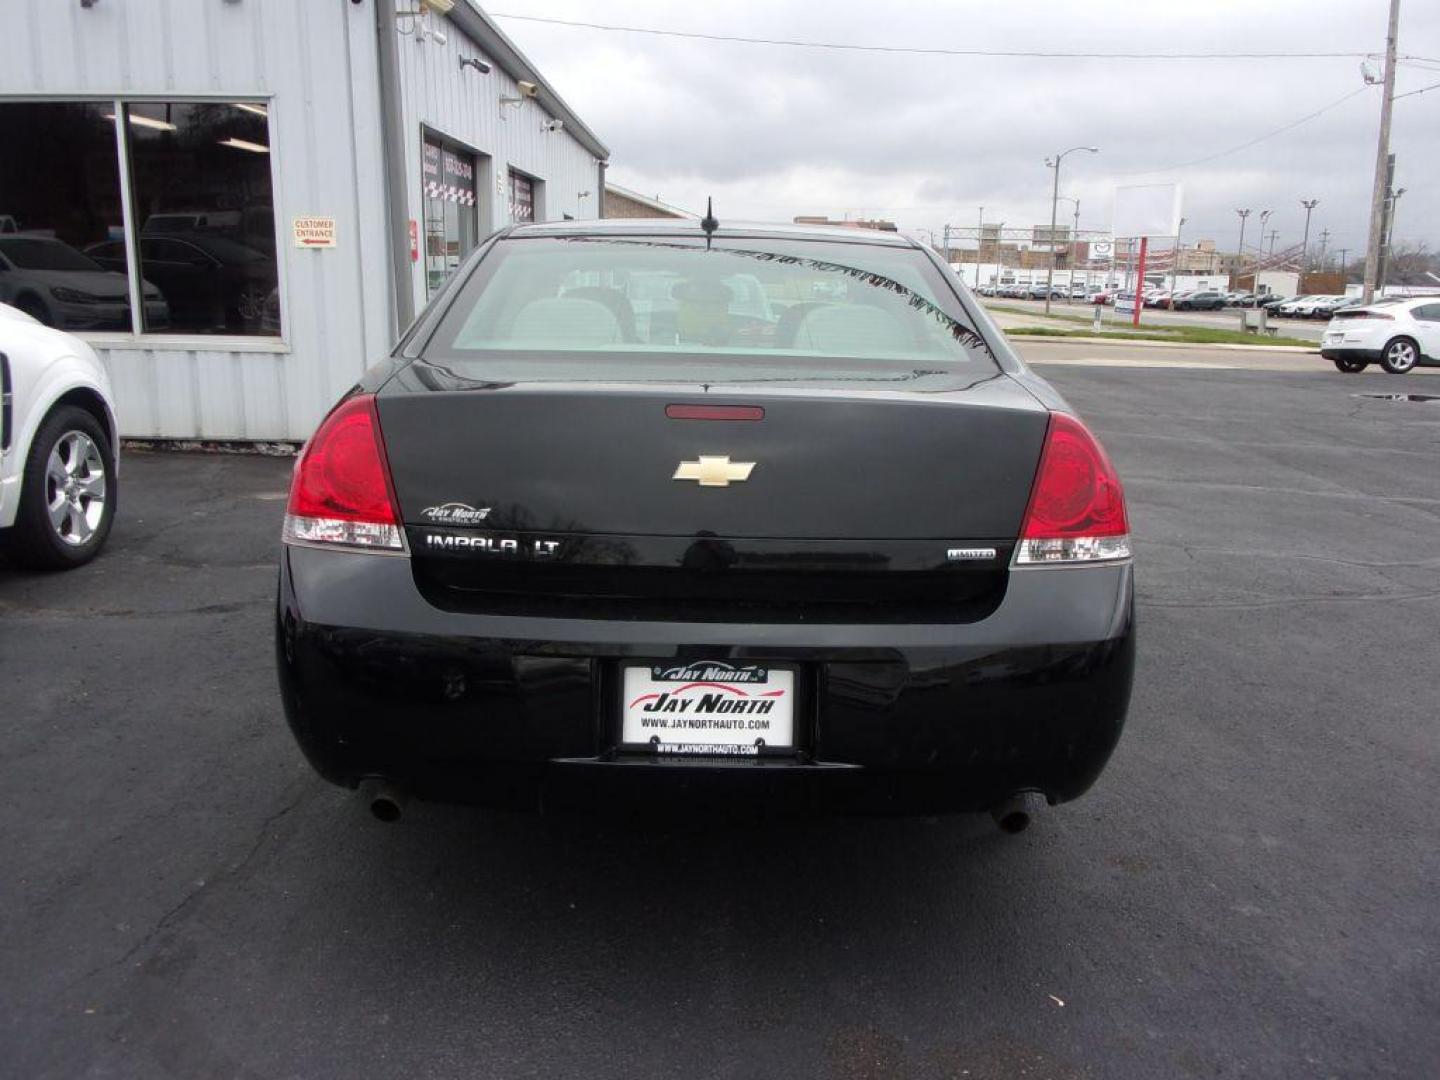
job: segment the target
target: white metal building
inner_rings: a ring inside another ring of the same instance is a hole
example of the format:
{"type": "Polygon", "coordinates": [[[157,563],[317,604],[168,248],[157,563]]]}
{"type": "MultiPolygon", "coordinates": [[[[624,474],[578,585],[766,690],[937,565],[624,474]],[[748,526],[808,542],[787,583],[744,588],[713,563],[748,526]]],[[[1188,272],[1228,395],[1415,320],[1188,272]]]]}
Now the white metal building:
{"type": "Polygon", "coordinates": [[[0,298],[84,337],[98,348],[114,379],[123,435],[159,438],[269,440],[304,438],[334,399],[389,347],[429,294],[490,231],[512,221],[599,217],[608,151],[473,0],[291,0],[5,0],[0,49],[0,298]]]}

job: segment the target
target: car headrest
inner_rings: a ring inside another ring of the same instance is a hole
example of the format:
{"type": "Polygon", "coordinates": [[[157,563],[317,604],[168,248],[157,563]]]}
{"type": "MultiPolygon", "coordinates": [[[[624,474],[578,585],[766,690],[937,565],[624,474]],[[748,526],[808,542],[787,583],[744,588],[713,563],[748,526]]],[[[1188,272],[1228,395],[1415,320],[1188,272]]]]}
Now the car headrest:
{"type": "Polygon", "coordinates": [[[575,347],[597,347],[621,343],[622,335],[618,320],[606,305],[595,300],[567,298],[543,298],[528,302],[517,314],[509,336],[511,341],[532,346],[575,347]]]}
{"type": "Polygon", "coordinates": [[[795,333],[794,348],[832,355],[857,355],[907,353],[915,351],[914,338],[895,317],[881,308],[866,304],[844,304],[815,307],[805,312],[795,333]]]}

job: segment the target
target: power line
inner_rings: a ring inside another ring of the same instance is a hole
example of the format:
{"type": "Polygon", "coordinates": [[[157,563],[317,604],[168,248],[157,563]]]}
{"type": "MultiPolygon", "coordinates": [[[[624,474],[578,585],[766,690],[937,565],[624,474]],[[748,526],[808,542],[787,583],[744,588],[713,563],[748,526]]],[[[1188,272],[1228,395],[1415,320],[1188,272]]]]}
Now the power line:
{"type": "Polygon", "coordinates": [[[1163,168],[1123,174],[1128,176],[1147,175],[1178,170],[1209,162],[1254,146],[1302,125],[1334,109],[1369,90],[1370,86],[1366,85],[1292,122],[1258,137],[1238,145],[1201,158],[1163,168]]]}
{"type": "Polygon", "coordinates": [[[1012,50],[870,45],[790,39],[779,39],[671,30],[648,27],[627,26],[508,13],[490,12],[495,18],[612,32],[745,44],[895,54],[1040,59],[1157,60],[1362,59],[1372,54],[1357,51],[1339,52],[1219,52],[1197,53],[1119,52],[1087,52],[1056,50],[1012,50]]]}
{"type": "Polygon", "coordinates": [[[1440,83],[1436,83],[1418,89],[1395,95],[1392,100],[1397,100],[1414,95],[1421,94],[1440,87],[1440,83]]]}

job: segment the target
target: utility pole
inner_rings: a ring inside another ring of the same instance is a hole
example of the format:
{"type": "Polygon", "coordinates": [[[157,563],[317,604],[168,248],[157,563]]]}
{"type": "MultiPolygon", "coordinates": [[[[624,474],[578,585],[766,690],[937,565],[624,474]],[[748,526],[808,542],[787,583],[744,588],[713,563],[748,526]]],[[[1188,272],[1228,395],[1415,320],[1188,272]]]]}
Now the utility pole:
{"type": "Polygon", "coordinates": [[[1347,285],[1347,259],[1349,249],[1341,248],[1339,252],[1341,263],[1342,288],[1347,285]]]}
{"type": "Polygon", "coordinates": [[[1272,230],[1269,234],[1268,258],[1273,259],[1275,243],[1278,236],[1278,230],[1272,230]]]}
{"type": "Polygon", "coordinates": [[[943,242],[944,252],[942,258],[948,266],[950,262],[950,237],[951,227],[947,222],[943,227],[943,242]]]}
{"type": "Polygon", "coordinates": [[[1328,245],[1329,231],[1327,227],[1322,232],[1320,236],[1320,251],[1317,261],[1322,271],[1326,268],[1326,252],[1328,245]]]}
{"type": "Polygon", "coordinates": [[[1377,149],[1364,279],[1363,300],[1367,304],[1373,301],[1379,272],[1380,250],[1383,234],[1387,168],[1394,89],[1400,0],[1390,0],[1388,22],[1380,124],[1377,149]]]}
{"type": "Polygon", "coordinates": [[[1308,265],[1308,239],[1312,209],[1318,204],[1318,199],[1313,198],[1308,200],[1301,200],[1301,205],[1306,209],[1304,231],[1302,242],[1301,265],[1302,277],[1308,265]]]}
{"type": "Polygon", "coordinates": [[[1236,280],[1243,263],[1243,243],[1246,220],[1251,212],[1250,208],[1237,209],[1236,212],[1240,219],[1240,229],[1236,260],[1230,278],[1229,287],[1232,292],[1236,287],[1236,280]]]}

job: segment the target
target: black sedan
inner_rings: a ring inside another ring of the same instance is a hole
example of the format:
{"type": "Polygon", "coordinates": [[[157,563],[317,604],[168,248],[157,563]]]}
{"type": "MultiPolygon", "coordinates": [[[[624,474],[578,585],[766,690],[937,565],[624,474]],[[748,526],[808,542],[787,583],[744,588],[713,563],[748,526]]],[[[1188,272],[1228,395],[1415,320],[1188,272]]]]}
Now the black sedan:
{"type": "Polygon", "coordinates": [[[1049,385],[1027,369],[951,271],[928,250],[898,236],[788,227],[713,227],[688,222],[571,222],[507,228],[477,250],[399,343],[325,418],[298,460],[284,521],[276,642],[284,707],[302,751],[325,779],[365,790],[378,817],[397,817],[407,797],[525,807],[695,803],[880,812],[992,811],[1003,826],[1023,826],[1028,800],[1070,801],[1094,783],[1121,735],[1134,665],[1131,541],[1121,482],[1100,444],[1049,385]]]}

